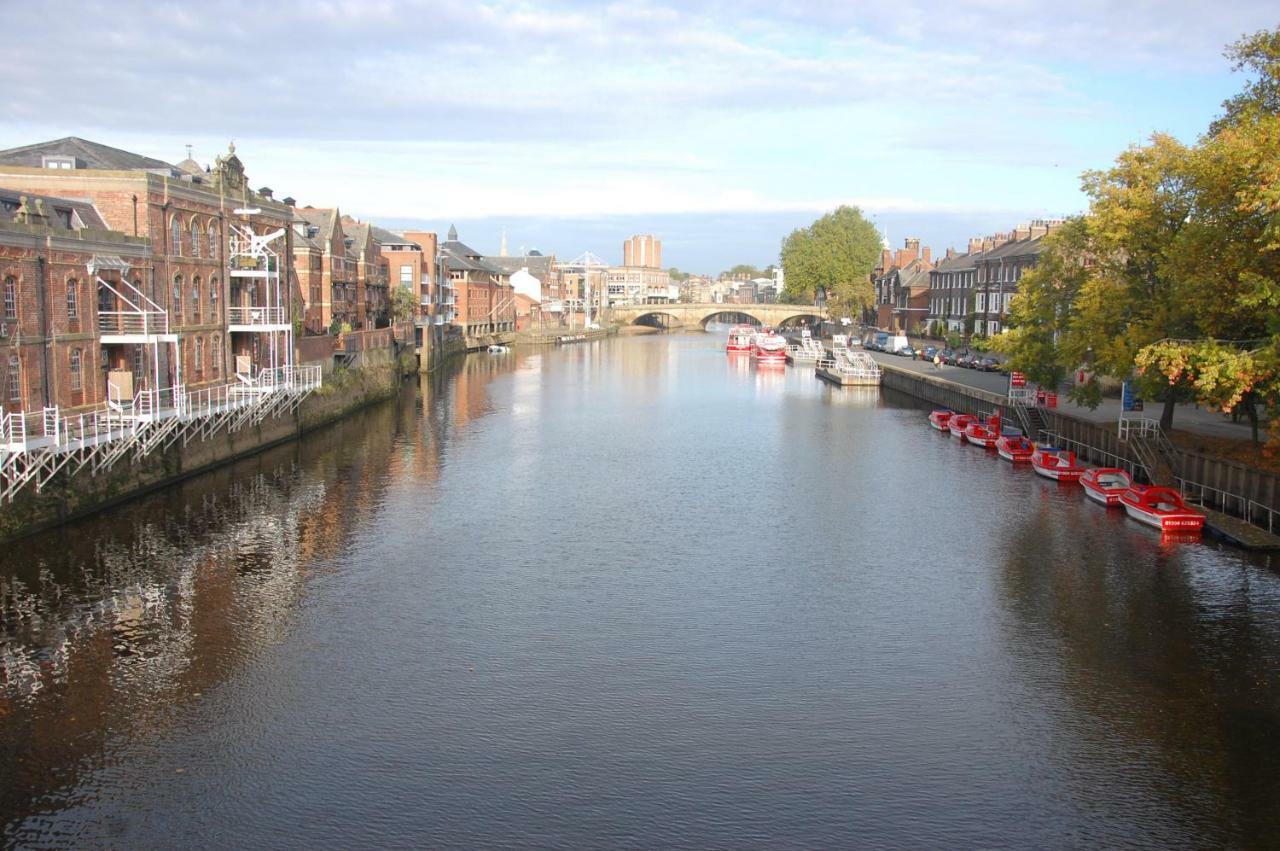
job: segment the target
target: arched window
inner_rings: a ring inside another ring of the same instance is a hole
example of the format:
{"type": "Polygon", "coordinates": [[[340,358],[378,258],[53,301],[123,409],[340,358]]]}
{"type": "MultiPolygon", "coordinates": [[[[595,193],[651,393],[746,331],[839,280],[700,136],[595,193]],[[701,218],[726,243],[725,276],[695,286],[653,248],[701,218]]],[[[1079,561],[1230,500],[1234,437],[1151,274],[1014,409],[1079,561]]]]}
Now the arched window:
{"type": "Polygon", "coordinates": [[[204,337],[196,337],[194,344],[194,372],[199,377],[202,373],[203,369],[204,337]]]}
{"type": "Polygon", "coordinates": [[[5,320],[17,320],[17,303],[16,280],[13,276],[5,277],[3,298],[4,302],[4,316],[5,320]]]}
{"type": "Polygon", "coordinates": [[[73,321],[78,319],[78,282],[74,279],[68,279],[66,286],[66,304],[67,318],[73,321]]]}
{"type": "Polygon", "coordinates": [[[10,354],[8,365],[8,397],[11,402],[21,402],[21,364],[18,356],[10,354]]]}
{"type": "Polygon", "coordinates": [[[70,378],[72,391],[81,391],[83,387],[82,362],[82,351],[79,347],[71,349],[70,356],[70,378]]]}
{"type": "Polygon", "coordinates": [[[173,319],[180,319],[182,308],[182,279],[181,275],[176,275],[173,282],[171,312],[173,319]]]}
{"type": "Polygon", "coordinates": [[[217,276],[211,276],[209,283],[209,300],[211,307],[211,313],[216,320],[218,314],[218,297],[219,293],[218,280],[217,276]]]}
{"type": "Polygon", "coordinates": [[[215,376],[220,375],[220,370],[222,358],[222,353],[221,338],[219,334],[214,334],[211,340],[210,354],[211,366],[211,372],[215,376]]]}
{"type": "Polygon", "coordinates": [[[180,218],[175,215],[171,220],[171,254],[177,256],[181,256],[182,228],[180,218]]]}
{"type": "Polygon", "coordinates": [[[192,256],[197,258],[201,256],[201,231],[197,221],[193,218],[190,224],[190,237],[192,252],[192,256]]]}
{"type": "Polygon", "coordinates": [[[192,316],[198,320],[200,315],[201,281],[199,276],[193,276],[191,292],[192,296],[192,316]]]}
{"type": "Polygon", "coordinates": [[[211,221],[208,226],[208,251],[209,257],[215,259],[219,256],[217,235],[218,233],[216,225],[211,221]]]}

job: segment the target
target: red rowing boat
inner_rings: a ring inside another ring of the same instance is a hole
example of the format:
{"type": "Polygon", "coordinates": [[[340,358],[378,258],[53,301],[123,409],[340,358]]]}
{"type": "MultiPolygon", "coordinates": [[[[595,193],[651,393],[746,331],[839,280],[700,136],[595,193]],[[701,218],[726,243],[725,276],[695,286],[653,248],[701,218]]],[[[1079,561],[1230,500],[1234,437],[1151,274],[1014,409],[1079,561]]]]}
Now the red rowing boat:
{"type": "Polygon", "coordinates": [[[1073,482],[1079,480],[1084,471],[1083,467],[1077,464],[1075,456],[1072,452],[1052,447],[1037,447],[1033,453],[1031,459],[1033,470],[1041,476],[1061,482],[1073,482]]]}
{"type": "Polygon", "coordinates": [[[1129,516],[1164,532],[1193,533],[1202,531],[1205,519],[1204,515],[1188,506],[1179,491],[1166,487],[1133,485],[1121,496],[1120,500],[1129,516]]]}
{"type": "Polygon", "coordinates": [[[977,421],[976,416],[967,414],[953,414],[947,422],[947,426],[952,435],[963,438],[965,431],[969,425],[977,421]]]}
{"type": "Polygon", "coordinates": [[[929,416],[930,425],[935,429],[939,431],[948,431],[948,422],[955,412],[948,409],[939,409],[931,412],[929,416]]]}
{"type": "Polygon", "coordinates": [[[1120,506],[1121,497],[1133,486],[1132,478],[1128,472],[1119,468],[1089,468],[1079,479],[1087,497],[1107,506],[1120,506]]]}
{"type": "Polygon", "coordinates": [[[1001,458],[1011,462],[1017,462],[1030,461],[1035,449],[1034,444],[1023,435],[1004,435],[996,443],[997,452],[1001,458]]]}

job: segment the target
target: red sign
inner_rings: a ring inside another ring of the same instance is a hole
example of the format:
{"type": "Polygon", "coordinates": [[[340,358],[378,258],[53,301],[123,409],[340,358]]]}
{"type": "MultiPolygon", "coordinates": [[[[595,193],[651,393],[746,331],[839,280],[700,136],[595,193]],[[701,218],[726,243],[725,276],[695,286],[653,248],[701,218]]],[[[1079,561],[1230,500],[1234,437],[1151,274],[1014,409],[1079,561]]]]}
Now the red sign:
{"type": "Polygon", "coordinates": [[[1026,387],[1026,382],[1025,376],[1022,372],[1010,372],[1010,382],[1012,387],[1026,387]]]}

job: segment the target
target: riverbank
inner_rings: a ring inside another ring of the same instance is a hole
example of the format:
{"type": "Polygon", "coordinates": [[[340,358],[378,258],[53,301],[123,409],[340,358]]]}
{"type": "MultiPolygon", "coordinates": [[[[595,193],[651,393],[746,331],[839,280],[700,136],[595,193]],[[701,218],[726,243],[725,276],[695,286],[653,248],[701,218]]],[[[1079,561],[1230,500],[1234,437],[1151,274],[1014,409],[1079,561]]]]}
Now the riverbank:
{"type": "Polygon", "coordinates": [[[222,430],[211,436],[158,450],[138,458],[122,457],[113,467],[95,474],[87,467],[75,474],[59,473],[39,493],[32,488],[20,492],[13,502],[0,509],[0,542],[10,542],[103,510],[199,474],[293,440],[395,394],[402,376],[417,371],[413,352],[385,349],[363,352],[358,367],[331,369],[320,388],[305,398],[296,410],[285,412],[235,431],[222,430]]]}
{"type": "MultiPolygon", "coordinates": [[[[1240,462],[1175,446],[1176,485],[1187,495],[1206,507],[1240,518],[1273,532],[1280,532],[1280,476],[1240,462]]],[[[942,374],[933,374],[926,365],[889,357],[876,357],[883,370],[882,385],[930,403],[966,413],[985,414],[1009,410],[1007,394],[954,381],[942,374]]],[[[1133,461],[1136,457],[1131,447],[1120,439],[1115,422],[1097,422],[1064,410],[1040,407],[1035,409],[1044,423],[1044,430],[1050,438],[1075,452],[1082,461],[1102,465],[1114,465],[1118,459],[1133,461]]]]}

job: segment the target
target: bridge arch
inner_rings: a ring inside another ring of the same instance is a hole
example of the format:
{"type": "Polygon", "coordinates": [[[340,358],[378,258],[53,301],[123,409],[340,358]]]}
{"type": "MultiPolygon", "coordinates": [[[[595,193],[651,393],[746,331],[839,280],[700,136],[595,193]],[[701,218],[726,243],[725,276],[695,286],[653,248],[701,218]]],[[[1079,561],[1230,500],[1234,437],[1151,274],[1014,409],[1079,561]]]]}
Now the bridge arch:
{"type": "Polygon", "coordinates": [[[689,328],[697,326],[705,329],[708,322],[725,314],[737,314],[748,317],[753,323],[775,327],[796,323],[803,320],[822,321],[826,317],[810,305],[707,303],[669,303],[665,304],[622,305],[609,308],[612,320],[621,324],[648,324],[666,323],[661,327],[671,327],[677,324],[689,328]]]}

